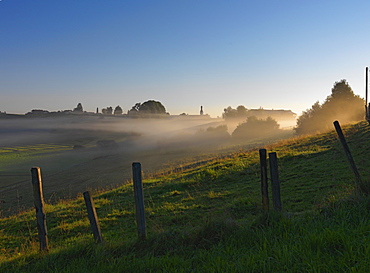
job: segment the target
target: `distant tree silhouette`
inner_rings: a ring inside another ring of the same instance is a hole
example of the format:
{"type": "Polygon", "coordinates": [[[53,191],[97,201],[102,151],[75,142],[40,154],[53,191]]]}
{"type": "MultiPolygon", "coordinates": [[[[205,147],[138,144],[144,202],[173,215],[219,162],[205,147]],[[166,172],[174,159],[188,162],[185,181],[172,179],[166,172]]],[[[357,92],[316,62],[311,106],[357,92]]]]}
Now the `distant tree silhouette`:
{"type": "Polygon", "coordinates": [[[163,106],[161,102],[152,100],[149,100],[140,105],[139,111],[140,113],[157,114],[166,114],[166,110],[164,106],[163,106]]]}
{"type": "Polygon", "coordinates": [[[249,116],[246,121],[238,125],[236,129],[233,131],[232,136],[234,139],[253,138],[262,136],[268,134],[273,133],[278,131],[280,126],[275,119],[269,117],[266,119],[258,119],[257,117],[253,116],[249,116]]]}
{"type": "Polygon", "coordinates": [[[82,113],[83,112],[83,108],[81,103],[78,103],[77,107],[75,108],[74,108],[73,112],[78,112],[82,113]]]}
{"type": "Polygon", "coordinates": [[[123,111],[121,107],[119,105],[115,107],[117,108],[114,109],[114,115],[122,115],[123,111]]]}
{"type": "Polygon", "coordinates": [[[236,109],[239,117],[240,116],[245,116],[247,115],[247,111],[249,111],[242,105],[238,106],[236,109]]]}
{"type": "Polygon", "coordinates": [[[103,108],[102,111],[103,114],[106,115],[112,115],[113,113],[113,108],[111,107],[106,107],[108,108],[103,108]]]}
{"type": "Polygon", "coordinates": [[[318,101],[309,109],[303,112],[301,116],[297,119],[297,123],[294,129],[297,134],[309,134],[333,129],[333,122],[336,120],[343,124],[364,119],[364,107],[365,103],[363,99],[353,93],[353,91],[346,80],[342,79],[341,81],[335,83],[331,91],[332,92],[321,105],[318,101]]]}
{"type": "Polygon", "coordinates": [[[152,100],[149,100],[145,102],[141,104],[142,103],[137,103],[133,106],[131,110],[128,111],[128,114],[133,115],[138,114],[142,115],[141,114],[147,115],[145,114],[166,114],[166,110],[164,106],[163,106],[161,102],[152,100]]]}
{"type": "Polygon", "coordinates": [[[224,114],[223,112],[222,116],[224,119],[233,118],[237,117],[237,113],[236,109],[234,109],[230,106],[226,107],[228,108],[224,108],[224,114]]]}
{"type": "Polygon", "coordinates": [[[248,112],[247,108],[242,105],[241,105],[234,109],[230,106],[224,109],[224,113],[222,115],[224,119],[245,119],[247,116],[248,112]]]}
{"type": "Polygon", "coordinates": [[[129,115],[135,115],[139,113],[139,109],[141,105],[141,103],[136,103],[128,112],[129,115]]]}

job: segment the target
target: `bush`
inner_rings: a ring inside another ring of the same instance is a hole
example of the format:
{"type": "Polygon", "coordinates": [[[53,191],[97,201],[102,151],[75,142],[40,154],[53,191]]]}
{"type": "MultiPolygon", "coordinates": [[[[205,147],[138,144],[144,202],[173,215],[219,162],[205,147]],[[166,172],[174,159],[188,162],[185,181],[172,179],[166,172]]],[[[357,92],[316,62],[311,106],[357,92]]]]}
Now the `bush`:
{"type": "Polygon", "coordinates": [[[220,125],[216,127],[209,127],[205,130],[200,130],[196,132],[194,136],[195,140],[200,141],[222,141],[227,140],[230,138],[230,134],[228,133],[228,129],[227,125],[220,125]]]}
{"type": "Polygon", "coordinates": [[[265,119],[259,119],[255,116],[251,116],[247,118],[246,122],[239,124],[232,134],[232,137],[236,139],[247,138],[253,138],[260,137],[267,134],[274,133],[278,131],[280,126],[279,125],[276,120],[270,117],[264,120],[265,119]]]}

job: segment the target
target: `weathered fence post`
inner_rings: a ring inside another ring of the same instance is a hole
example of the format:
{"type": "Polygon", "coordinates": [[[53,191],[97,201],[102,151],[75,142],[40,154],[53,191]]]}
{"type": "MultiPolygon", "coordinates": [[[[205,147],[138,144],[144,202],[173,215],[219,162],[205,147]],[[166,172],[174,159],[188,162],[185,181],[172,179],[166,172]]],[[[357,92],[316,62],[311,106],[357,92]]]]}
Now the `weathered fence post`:
{"type": "Polygon", "coordinates": [[[365,70],[365,96],[366,98],[365,103],[366,115],[366,119],[369,123],[370,121],[370,111],[369,107],[370,105],[368,105],[368,67],[366,67],[365,70]]]}
{"type": "Polygon", "coordinates": [[[146,224],[145,215],[144,200],[143,189],[142,178],[141,165],[139,162],[136,162],[132,163],[133,176],[134,192],[134,196],[136,208],[136,218],[138,234],[139,239],[144,240],[146,239],[146,224]]]}
{"type": "Polygon", "coordinates": [[[84,198],[88,214],[88,216],[93,234],[96,242],[100,243],[103,241],[100,227],[95,207],[91,196],[89,191],[87,191],[83,193],[84,198]]]}
{"type": "Polygon", "coordinates": [[[33,190],[34,200],[34,204],[36,211],[37,224],[38,234],[40,245],[40,250],[43,251],[48,251],[48,241],[46,221],[46,216],[44,208],[44,200],[42,188],[42,184],[41,171],[39,167],[32,167],[31,170],[33,190]]]}
{"type": "Polygon", "coordinates": [[[280,211],[282,210],[282,206],[280,194],[280,184],[278,170],[278,165],[276,152],[272,152],[274,153],[269,153],[270,173],[271,175],[272,193],[273,206],[276,211],[280,211]]]}
{"type": "Polygon", "coordinates": [[[260,158],[260,162],[261,182],[261,190],[262,198],[263,208],[265,211],[269,211],[269,207],[268,190],[268,186],[267,167],[267,153],[266,149],[260,149],[259,152],[260,158]]]}
{"type": "Polygon", "coordinates": [[[337,133],[346,155],[349,162],[352,170],[355,176],[356,181],[356,185],[354,186],[358,187],[361,182],[361,177],[356,166],[354,161],[347,143],[338,121],[334,121],[333,123],[335,127],[337,133]]]}

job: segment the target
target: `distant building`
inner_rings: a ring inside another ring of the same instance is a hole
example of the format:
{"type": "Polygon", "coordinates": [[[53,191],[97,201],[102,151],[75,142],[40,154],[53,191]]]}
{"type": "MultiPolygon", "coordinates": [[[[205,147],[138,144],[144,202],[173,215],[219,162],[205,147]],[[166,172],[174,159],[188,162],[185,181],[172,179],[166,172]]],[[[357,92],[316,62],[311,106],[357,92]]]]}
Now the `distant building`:
{"type": "Polygon", "coordinates": [[[277,110],[271,109],[265,109],[262,108],[258,109],[249,109],[247,112],[247,116],[255,116],[258,118],[265,118],[270,117],[278,119],[295,119],[297,115],[293,112],[290,110],[285,110],[281,109],[277,110]]]}
{"type": "Polygon", "coordinates": [[[174,118],[174,119],[178,118],[185,119],[208,119],[212,118],[207,114],[204,114],[204,111],[203,106],[200,106],[200,110],[199,114],[195,115],[193,115],[186,113],[182,113],[179,115],[172,115],[168,117],[170,118],[174,118]]]}
{"type": "Polygon", "coordinates": [[[262,107],[258,109],[247,109],[243,106],[240,106],[236,109],[231,108],[230,106],[224,109],[224,111],[223,115],[222,115],[224,119],[240,119],[238,120],[244,119],[250,116],[254,116],[260,119],[265,119],[269,117],[279,120],[289,120],[296,119],[296,114],[290,110],[278,109],[280,110],[268,109],[263,109],[262,107]]]}
{"type": "Polygon", "coordinates": [[[49,114],[50,112],[46,110],[37,109],[32,109],[34,110],[30,110],[32,111],[25,114],[27,115],[42,115],[49,114]]]}

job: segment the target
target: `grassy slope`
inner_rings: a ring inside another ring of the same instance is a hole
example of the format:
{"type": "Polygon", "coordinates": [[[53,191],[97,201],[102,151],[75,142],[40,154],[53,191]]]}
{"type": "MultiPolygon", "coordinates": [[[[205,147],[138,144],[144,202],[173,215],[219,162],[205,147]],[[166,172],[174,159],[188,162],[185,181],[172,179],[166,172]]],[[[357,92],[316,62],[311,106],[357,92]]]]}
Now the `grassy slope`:
{"type": "MultiPolygon", "coordinates": [[[[105,243],[100,246],[94,245],[82,199],[62,202],[53,206],[46,206],[51,253],[44,255],[38,253],[37,232],[35,228],[34,210],[0,220],[1,272],[86,272],[87,267],[90,272],[284,272],[367,272],[370,265],[370,200],[366,197],[358,198],[353,193],[353,177],[341,147],[334,132],[311,137],[291,139],[265,148],[278,153],[284,217],[273,213],[267,215],[262,212],[260,202],[258,151],[238,152],[223,158],[215,158],[203,164],[186,167],[181,171],[177,170],[163,176],[146,177],[144,185],[147,218],[148,238],[145,242],[137,242],[136,237],[135,217],[132,184],[126,184],[111,191],[103,192],[94,196],[105,243]]],[[[361,174],[365,175],[370,166],[367,154],[369,148],[370,130],[365,122],[348,127],[344,130],[361,174]]]]}

